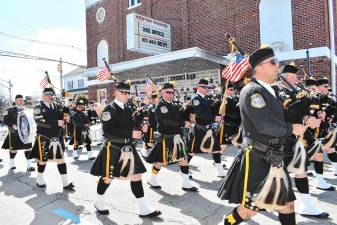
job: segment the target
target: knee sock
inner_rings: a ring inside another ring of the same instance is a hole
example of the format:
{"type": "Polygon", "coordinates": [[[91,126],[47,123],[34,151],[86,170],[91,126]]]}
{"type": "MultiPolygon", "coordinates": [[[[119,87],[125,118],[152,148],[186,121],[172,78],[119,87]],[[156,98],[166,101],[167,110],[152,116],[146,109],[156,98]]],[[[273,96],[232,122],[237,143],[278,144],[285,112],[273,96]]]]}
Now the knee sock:
{"type": "Polygon", "coordinates": [[[189,166],[180,166],[180,169],[181,173],[186,174],[190,173],[189,172],[189,166]]]}
{"type": "Polygon", "coordinates": [[[309,194],[309,188],[308,179],[307,177],[303,178],[296,178],[295,176],[295,186],[296,186],[298,191],[301,193],[305,194],[309,194]]]}
{"type": "Polygon", "coordinates": [[[10,156],[10,159],[14,159],[17,153],[18,152],[9,152],[10,156]]]}
{"type": "Polygon", "coordinates": [[[221,163],[221,154],[219,153],[213,153],[212,156],[215,163],[221,163]]]}
{"type": "Polygon", "coordinates": [[[234,208],[231,214],[227,215],[224,222],[224,225],[235,225],[239,224],[243,221],[244,221],[240,216],[237,211],[237,208],[234,208]]]}
{"type": "Polygon", "coordinates": [[[296,222],[295,213],[293,212],[294,213],[286,214],[279,213],[279,221],[280,221],[282,225],[296,225],[296,222]]]}
{"type": "Polygon", "coordinates": [[[86,145],[86,149],[88,152],[91,151],[91,145],[86,145]]]}
{"type": "Polygon", "coordinates": [[[67,168],[66,163],[61,163],[63,164],[57,164],[57,167],[60,174],[67,174],[67,168]]]}
{"type": "Polygon", "coordinates": [[[144,192],[142,184],[142,183],[141,179],[140,181],[131,181],[130,183],[132,192],[136,198],[140,198],[144,197],[144,192]]]}
{"type": "Polygon", "coordinates": [[[97,187],[97,192],[99,195],[103,195],[106,191],[108,188],[110,184],[108,184],[104,182],[102,176],[99,180],[97,187]]]}
{"type": "Polygon", "coordinates": [[[31,151],[24,151],[25,158],[28,160],[29,154],[30,156],[31,151]]]}
{"type": "Polygon", "coordinates": [[[323,174],[323,162],[321,162],[315,161],[314,164],[314,168],[316,173],[319,174],[323,174]]]}
{"type": "Polygon", "coordinates": [[[327,155],[330,161],[336,163],[337,161],[337,156],[336,152],[334,152],[327,154],[327,155]]]}
{"type": "Polygon", "coordinates": [[[46,164],[42,165],[41,166],[38,162],[37,165],[37,171],[40,173],[44,173],[46,166],[46,164]]]}

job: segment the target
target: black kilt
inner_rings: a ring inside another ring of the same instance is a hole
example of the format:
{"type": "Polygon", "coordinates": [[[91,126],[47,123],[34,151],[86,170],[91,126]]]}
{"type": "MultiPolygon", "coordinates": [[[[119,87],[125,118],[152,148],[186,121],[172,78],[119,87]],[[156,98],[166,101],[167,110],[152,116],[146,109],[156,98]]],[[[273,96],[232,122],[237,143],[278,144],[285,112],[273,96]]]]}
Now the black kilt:
{"type": "Polygon", "coordinates": [[[64,158],[65,145],[63,139],[59,139],[60,147],[57,147],[56,154],[54,155],[53,149],[49,149],[49,146],[51,142],[50,138],[38,135],[38,136],[35,140],[34,145],[31,152],[29,156],[29,159],[37,159],[43,162],[47,162],[49,160],[59,159],[60,160],[64,158]]]}
{"type": "Polygon", "coordinates": [[[237,125],[230,123],[226,123],[221,125],[220,130],[217,136],[218,141],[219,139],[220,145],[231,145],[232,143],[232,139],[238,134],[239,128],[237,125]]]}
{"type": "Polygon", "coordinates": [[[17,131],[8,131],[11,133],[8,133],[6,138],[2,146],[2,149],[19,150],[25,150],[33,148],[31,143],[25,144],[22,142],[17,131]],[[11,138],[9,141],[9,137],[11,138]]]}
{"type": "Polygon", "coordinates": [[[149,163],[153,163],[158,162],[162,163],[166,165],[177,160],[186,157],[184,154],[179,154],[179,151],[176,160],[174,160],[172,157],[174,145],[174,137],[163,137],[158,140],[150,151],[149,155],[145,158],[145,161],[149,163]]]}
{"type": "Polygon", "coordinates": [[[146,143],[154,143],[153,132],[154,134],[155,128],[149,127],[147,132],[144,134],[143,138],[143,142],[146,143]]]}
{"type": "MultiPolygon", "coordinates": [[[[126,145],[124,144],[114,143],[110,143],[110,147],[111,148],[107,149],[107,146],[109,142],[105,142],[102,146],[101,150],[98,155],[94,162],[90,171],[91,174],[95,176],[108,177],[112,179],[113,178],[118,178],[122,176],[120,169],[119,161],[121,154],[121,149],[126,145]],[[109,158],[107,158],[108,153],[109,154],[109,158]],[[107,168],[107,163],[109,163],[109,165],[107,168]]],[[[140,157],[137,152],[136,147],[132,146],[133,150],[132,151],[134,158],[134,175],[144,173],[147,171],[140,157]]]]}
{"type": "MultiPolygon", "coordinates": [[[[231,203],[242,204],[242,201],[244,193],[244,183],[246,164],[246,150],[240,150],[234,160],[226,176],[223,181],[217,194],[218,197],[223,200],[227,200],[231,203]]],[[[250,152],[249,159],[249,173],[246,193],[245,197],[245,207],[254,210],[262,210],[254,206],[253,200],[262,188],[264,181],[268,174],[270,167],[270,165],[266,163],[265,159],[255,153],[254,149],[250,152]]],[[[297,200],[293,191],[291,182],[288,171],[286,170],[286,166],[283,167],[287,175],[289,183],[288,197],[287,202],[297,200]]]]}
{"type": "Polygon", "coordinates": [[[91,140],[89,135],[89,131],[88,130],[84,130],[80,131],[81,130],[74,129],[73,135],[71,137],[69,143],[69,145],[73,145],[78,146],[85,144],[85,145],[89,145],[91,144],[91,140]]]}
{"type": "MultiPolygon", "coordinates": [[[[192,154],[197,153],[204,153],[200,150],[200,146],[205,135],[207,131],[207,130],[203,128],[196,125],[194,128],[194,132],[192,132],[191,137],[190,137],[187,145],[188,147],[188,153],[192,154]]],[[[211,151],[216,152],[221,151],[220,142],[219,143],[219,138],[217,138],[218,134],[216,134],[213,132],[214,143],[213,150],[211,151]]]]}

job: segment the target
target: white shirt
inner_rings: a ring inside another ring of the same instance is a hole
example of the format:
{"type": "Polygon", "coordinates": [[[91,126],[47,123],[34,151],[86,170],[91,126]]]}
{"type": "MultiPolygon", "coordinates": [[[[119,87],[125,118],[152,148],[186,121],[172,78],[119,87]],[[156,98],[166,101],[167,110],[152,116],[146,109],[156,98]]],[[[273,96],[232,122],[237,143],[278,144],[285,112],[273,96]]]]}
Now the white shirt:
{"type": "Polygon", "coordinates": [[[55,108],[53,104],[53,103],[54,102],[50,103],[43,102],[48,108],[53,109],[55,108]]]}
{"type": "Polygon", "coordinates": [[[263,87],[267,89],[270,94],[272,94],[276,99],[276,95],[274,90],[271,86],[271,85],[260,80],[257,80],[263,87]]]}
{"type": "Polygon", "coordinates": [[[121,102],[116,99],[114,101],[120,108],[124,109],[124,106],[125,104],[121,102]]]}

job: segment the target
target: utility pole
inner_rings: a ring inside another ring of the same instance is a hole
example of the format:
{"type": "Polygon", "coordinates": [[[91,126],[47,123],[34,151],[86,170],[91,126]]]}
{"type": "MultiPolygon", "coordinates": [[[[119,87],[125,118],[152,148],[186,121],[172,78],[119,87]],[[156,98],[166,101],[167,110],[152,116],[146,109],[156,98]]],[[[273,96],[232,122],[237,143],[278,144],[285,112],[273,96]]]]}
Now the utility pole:
{"type": "Polygon", "coordinates": [[[63,79],[62,72],[63,74],[62,65],[62,58],[60,58],[59,63],[59,69],[58,67],[60,74],[60,93],[61,91],[60,96],[63,101],[63,96],[64,98],[63,93],[64,93],[63,86],[63,79]]]}
{"type": "Polygon", "coordinates": [[[0,85],[8,89],[9,91],[9,102],[11,106],[12,102],[12,91],[13,83],[12,85],[10,78],[9,81],[1,79],[0,80],[1,81],[9,84],[7,85],[9,86],[3,85],[2,84],[0,85]]]}

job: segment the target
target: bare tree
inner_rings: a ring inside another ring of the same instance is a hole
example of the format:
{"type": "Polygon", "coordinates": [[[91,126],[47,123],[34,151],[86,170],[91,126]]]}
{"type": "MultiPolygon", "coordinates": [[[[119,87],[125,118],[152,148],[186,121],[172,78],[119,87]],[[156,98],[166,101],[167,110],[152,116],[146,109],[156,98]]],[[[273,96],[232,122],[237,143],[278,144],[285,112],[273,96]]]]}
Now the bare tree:
{"type": "Polygon", "coordinates": [[[0,123],[2,123],[3,119],[3,115],[4,111],[8,108],[9,104],[9,97],[4,93],[3,89],[0,88],[0,123]]]}

